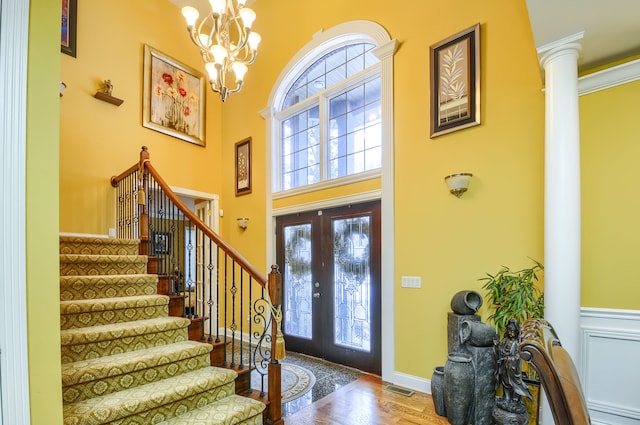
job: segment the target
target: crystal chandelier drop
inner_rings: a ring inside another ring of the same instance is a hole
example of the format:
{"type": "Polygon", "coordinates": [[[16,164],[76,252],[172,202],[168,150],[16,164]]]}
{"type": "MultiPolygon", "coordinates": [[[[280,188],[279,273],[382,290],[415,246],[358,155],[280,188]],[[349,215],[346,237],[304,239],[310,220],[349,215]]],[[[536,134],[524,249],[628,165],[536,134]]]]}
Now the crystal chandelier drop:
{"type": "Polygon", "coordinates": [[[215,92],[219,93],[223,103],[227,98],[229,94],[240,91],[244,83],[244,77],[247,71],[247,66],[253,63],[257,55],[257,48],[261,38],[259,34],[252,31],[251,27],[256,17],[255,11],[245,6],[246,0],[209,0],[211,11],[198,23],[199,13],[194,7],[187,6],[182,9],[182,13],[187,22],[187,27],[192,41],[199,48],[209,76],[210,85],[215,92]],[[235,75],[235,85],[232,89],[227,85],[235,75]]]}

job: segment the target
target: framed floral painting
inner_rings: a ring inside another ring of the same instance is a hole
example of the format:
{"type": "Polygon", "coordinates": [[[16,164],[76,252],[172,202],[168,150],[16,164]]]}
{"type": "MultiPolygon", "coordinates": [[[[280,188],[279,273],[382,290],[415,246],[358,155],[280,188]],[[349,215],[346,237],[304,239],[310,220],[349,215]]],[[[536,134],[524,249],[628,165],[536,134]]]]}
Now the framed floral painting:
{"type": "Polygon", "coordinates": [[[477,24],[430,46],[431,68],[431,120],[431,138],[441,135],[480,124],[480,24],[477,24]]]}
{"type": "Polygon", "coordinates": [[[144,45],[143,115],[143,126],[200,146],[205,146],[205,77],[196,70],[162,53],[148,45],[144,45]]]}
{"type": "Polygon", "coordinates": [[[77,23],[77,0],[62,0],[61,17],[61,52],[71,56],[76,57],[76,45],[77,23]]]}
{"type": "Polygon", "coordinates": [[[235,144],[235,180],[236,184],[235,191],[236,196],[247,194],[251,192],[251,137],[250,137],[235,144]]]}

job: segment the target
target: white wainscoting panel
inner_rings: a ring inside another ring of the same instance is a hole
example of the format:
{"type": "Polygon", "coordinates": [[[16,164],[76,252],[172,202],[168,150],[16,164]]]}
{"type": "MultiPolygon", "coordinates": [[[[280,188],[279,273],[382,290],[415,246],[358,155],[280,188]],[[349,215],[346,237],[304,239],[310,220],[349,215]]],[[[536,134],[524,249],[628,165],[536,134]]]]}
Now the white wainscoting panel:
{"type": "Polygon", "coordinates": [[[582,308],[581,313],[581,343],[580,376],[593,425],[640,425],[640,311],[582,308]]]}

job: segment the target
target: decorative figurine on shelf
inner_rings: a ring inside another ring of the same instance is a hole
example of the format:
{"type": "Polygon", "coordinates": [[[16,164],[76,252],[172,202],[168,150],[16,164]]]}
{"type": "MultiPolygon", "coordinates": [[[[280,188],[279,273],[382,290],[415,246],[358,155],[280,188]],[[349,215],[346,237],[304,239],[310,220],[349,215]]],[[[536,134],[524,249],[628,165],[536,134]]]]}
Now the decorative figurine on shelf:
{"type": "Polygon", "coordinates": [[[510,319],[507,324],[505,334],[502,340],[496,345],[497,363],[497,369],[496,374],[497,380],[497,384],[502,386],[503,396],[496,398],[496,406],[493,414],[497,424],[526,424],[528,421],[528,415],[521,397],[526,397],[533,400],[533,397],[529,391],[527,384],[523,381],[521,363],[519,352],[519,325],[517,319],[510,319]]]}
{"type": "Polygon", "coordinates": [[[103,93],[108,94],[106,95],[112,96],[113,86],[110,80],[108,79],[103,81],[104,86],[103,89],[103,93]]]}

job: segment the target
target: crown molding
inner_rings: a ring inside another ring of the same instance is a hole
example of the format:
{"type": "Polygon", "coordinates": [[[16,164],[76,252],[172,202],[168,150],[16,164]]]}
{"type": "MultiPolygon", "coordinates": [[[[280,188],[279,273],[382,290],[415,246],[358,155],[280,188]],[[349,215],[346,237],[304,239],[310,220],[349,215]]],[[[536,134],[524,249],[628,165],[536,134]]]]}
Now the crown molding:
{"type": "Polygon", "coordinates": [[[583,76],[578,79],[578,93],[580,96],[607,89],[631,82],[635,81],[640,79],[640,59],[583,76]]]}

